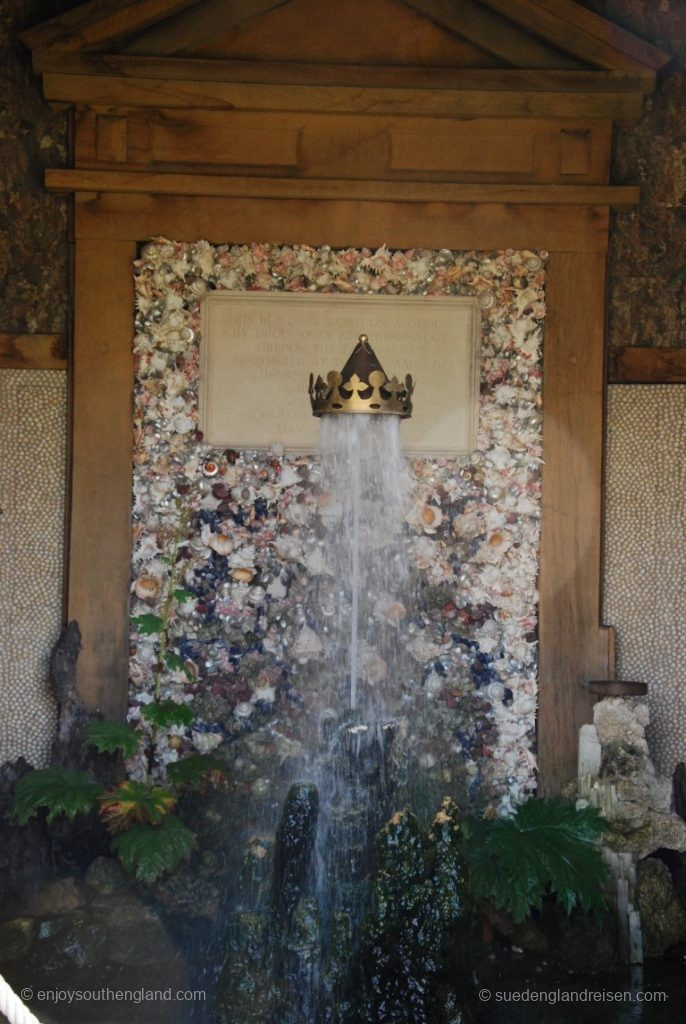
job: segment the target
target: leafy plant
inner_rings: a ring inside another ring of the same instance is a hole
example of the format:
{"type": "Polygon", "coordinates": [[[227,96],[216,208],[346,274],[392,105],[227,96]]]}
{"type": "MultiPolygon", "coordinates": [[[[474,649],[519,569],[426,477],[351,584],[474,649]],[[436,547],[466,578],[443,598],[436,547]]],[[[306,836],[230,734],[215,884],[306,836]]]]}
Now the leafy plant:
{"type": "Polygon", "coordinates": [[[115,836],[112,841],[112,846],[124,867],[139,880],[150,885],[159,877],[189,857],[197,842],[195,834],[189,829],[174,815],[167,815],[159,825],[135,825],[126,831],[115,836]]]}
{"type": "Polygon", "coordinates": [[[183,562],[179,557],[180,543],[187,538],[192,509],[187,505],[179,505],[179,516],[168,550],[161,558],[169,569],[160,609],[132,617],[132,624],[140,635],[157,637],[153,700],[141,709],[142,728],[109,721],[92,722],[85,730],[85,741],[102,753],[119,753],[125,758],[134,757],[145,743],[146,773],[143,781],[128,779],[107,792],[87,774],[54,768],[31,772],[21,778],[16,785],[13,814],[22,825],[42,807],[48,809],[48,822],[63,813],[72,818],[98,804],[100,816],[112,836],[112,848],[126,868],[140,880],[150,883],[188,857],[196,842],[195,835],[172,814],[181,788],[201,789],[210,782],[218,782],[224,773],[224,763],[217,758],[201,755],[192,755],[168,766],[168,785],[156,782],[155,769],[160,729],[191,726],[194,716],[187,704],[163,696],[164,673],[183,671],[189,679],[194,677],[190,667],[182,658],[173,631],[176,603],[189,601],[194,596],[179,585],[183,562]]]}
{"type": "Polygon", "coordinates": [[[558,798],[530,800],[519,806],[511,818],[468,820],[464,823],[466,838],[465,846],[473,896],[479,902],[489,901],[497,908],[506,910],[517,922],[527,917],[533,907],[540,907],[545,893],[552,892],[568,913],[577,903],[585,910],[603,907],[602,887],[607,877],[607,869],[602,860],[597,841],[604,828],[603,820],[595,808],[576,809],[572,803],[558,798]]]}
{"type": "Polygon", "coordinates": [[[142,738],[141,732],[130,726],[122,723],[106,721],[91,722],[85,729],[85,739],[100,752],[115,753],[119,752],[126,758],[131,757],[138,751],[142,738]]]}
{"type": "Polygon", "coordinates": [[[162,728],[170,726],[189,726],[193,721],[194,716],[188,705],[180,703],[171,699],[154,701],[144,706],[141,712],[142,717],[158,728],[162,728]]]}
{"type": "Polygon", "coordinates": [[[72,820],[77,814],[88,812],[102,792],[102,787],[85,772],[75,772],[62,767],[52,767],[26,773],[16,783],[14,794],[13,815],[22,826],[42,808],[48,809],[47,821],[52,822],[58,815],[64,814],[72,820]]]}
{"type": "Polygon", "coordinates": [[[208,782],[215,782],[225,775],[226,767],[225,763],[218,758],[208,755],[194,754],[188,756],[177,762],[168,765],[167,773],[170,780],[177,787],[187,786],[192,789],[203,789],[208,782]]]}
{"type": "Polygon", "coordinates": [[[100,813],[109,830],[114,834],[130,828],[139,823],[147,823],[158,826],[175,806],[177,798],[170,790],[160,786],[153,787],[131,780],[122,783],[113,790],[100,797],[100,813]]]}

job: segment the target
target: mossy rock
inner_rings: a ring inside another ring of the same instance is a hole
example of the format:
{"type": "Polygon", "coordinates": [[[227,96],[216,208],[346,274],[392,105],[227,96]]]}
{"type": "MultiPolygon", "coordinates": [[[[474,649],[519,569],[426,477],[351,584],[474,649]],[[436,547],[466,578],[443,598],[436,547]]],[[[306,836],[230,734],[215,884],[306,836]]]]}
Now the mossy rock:
{"type": "Polygon", "coordinates": [[[682,907],[675,890],[669,869],[660,859],[649,858],[637,864],[637,894],[643,934],[644,955],[651,958],[661,956],[669,947],[686,941],[686,910],[682,907]]]}

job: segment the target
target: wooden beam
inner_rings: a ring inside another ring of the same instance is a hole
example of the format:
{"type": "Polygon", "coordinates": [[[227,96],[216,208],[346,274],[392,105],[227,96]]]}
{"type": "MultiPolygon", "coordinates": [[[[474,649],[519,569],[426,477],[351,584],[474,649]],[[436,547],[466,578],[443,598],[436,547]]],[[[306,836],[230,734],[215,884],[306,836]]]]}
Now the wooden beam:
{"type": "Polygon", "coordinates": [[[173,109],[303,111],[340,114],[351,113],[463,117],[471,118],[486,117],[610,118],[622,122],[633,122],[642,115],[642,95],[630,92],[609,92],[520,91],[515,88],[480,92],[476,89],[402,88],[290,85],[127,77],[111,75],[81,75],[47,72],[43,76],[44,95],[48,101],[103,108],[104,113],[136,106],[173,109]]]}
{"type": "Polygon", "coordinates": [[[416,247],[466,249],[526,248],[605,253],[608,246],[609,207],[547,206],[490,203],[474,204],[380,202],[168,196],[157,197],[135,194],[105,194],[82,201],[76,194],[75,227],[77,237],[143,239],[161,235],[179,240],[248,243],[258,240],[338,246],[379,246],[385,243],[396,249],[416,247]]]}
{"type": "Polygon", "coordinates": [[[136,254],[136,243],[130,240],[91,240],[80,238],[75,245],[75,313],[73,359],[73,456],[68,584],[68,618],[79,620],[84,645],[77,667],[77,692],[89,708],[101,710],[107,717],[122,718],[127,704],[128,681],[129,591],[131,555],[131,520],[130,509],[131,475],[133,365],[132,344],[134,305],[132,262],[136,254]]]}
{"type": "Polygon", "coordinates": [[[614,69],[632,71],[641,75],[646,93],[652,93],[655,85],[655,69],[614,46],[604,35],[592,35],[582,27],[561,15],[559,3],[543,5],[531,0],[482,0],[486,5],[514,21],[518,24],[591,65],[610,70],[614,69]]]}
{"type": "Polygon", "coordinates": [[[610,384],[649,384],[686,383],[686,348],[650,347],[624,347],[611,351],[609,379],[610,384]]]}
{"type": "Polygon", "coordinates": [[[59,193],[78,192],[107,192],[229,197],[252,197],[278,199],[336,199],[390,202],[411,202],[480,203],[591,206],[608,206],[617,210],[627,210],[636,206],[640,198],[639,188],[632,186],[581,185],[531,185],[461,184],[439,182],[379,181],[234,176],[78,169],[47,169],[45,183],[47,190],[59,193]]]}
{"type": "Polygon", "coordinates": [[[90,0],[48,21],[20,33],[19,38],[29,49],[64,53],[112,43],[122,37],[144,29],[186,8],[198,5],[202,0],[90,0]]]}
{"type": "Polygon", "coordinates": [[[516,68],[474,69],[420,66],[376,65],[216,59],[178,57],[136,56],[125,54],[86,53],[56,54],[38,49],[34,54],[35,71],[87,75],[106,75],[131,78],[255,83],[293,85],[337,85],[361,87],[456,89],[462,91],[496,91],[610,93],[642,92],[642,79],[638,75],[624,71],[580,70],[531,70],[516,68]]]}
{"type": "Polygon", "coordinates": [[[578,731],[581,725],[592,720],[593,697],[583,685],[595,679],[614,679],[614,632],[600,625],[603,426],[603,333],[605,301],[605,258],[602,254],[551,252],[546,275],[546,304],[549,310],[545,325],[543,400],[544,404],[539,646],[539,743],[540,795],[555,793],[576,773],[578,731]]]}
{"type": "Polygon", "coordinates": [[[133,54],[154,54],[169,55],[199,45],[204,41],[227,32],[241,24],[288,2],[288,0],[204,0],[201,13],[191,10],[180,14],[161,25],[154,25],[124,47],[125,52],[133,54]]]}
{"type": "Polygon", "coordinates": [[[67,347],[66,338],[60,335],[46,334],[26,334],[0,333],[0,368],[65,370],[67,366],[67,347]]]}
{"type": "Polygon", "coordinates": [[[634,35],[612,21],[589,10],[574,0],[535,0],[535,5],[551,13],[559,16],[571,25],[596,38],[606,42],[638,63],[645,65],[657,71],[670,62],[674,58],[650,43],[634,35]]]}
{"type": "Polygon", "coordinates": [[[474,0],[460,0],[459,5],[452,0],[403,0],[406,5],[416,10],[453,34],[463,37],[493,55],[516,67],[539,68],[583,68],[583,63],[559,49],[547,45],[546,40],[533,36],[509,20],[505,20],[474,0]]]}

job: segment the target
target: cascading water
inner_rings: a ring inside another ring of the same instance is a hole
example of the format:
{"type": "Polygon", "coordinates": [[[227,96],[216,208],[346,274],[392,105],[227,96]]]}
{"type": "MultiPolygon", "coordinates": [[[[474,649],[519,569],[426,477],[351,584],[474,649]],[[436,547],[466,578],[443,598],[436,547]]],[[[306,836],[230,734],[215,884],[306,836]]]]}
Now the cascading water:
{"type": "MultiPolygon", "coordinates": [[[[366,879],[374,835],[392,811],[392,790],[397,771],[389,771],[389,761],[401,757],[400,744],[403,732],[401,691],[394,684],[399,668],[398,628],[408,605],[409,575],[402,528],[408,505],[410,478],[400,445],[400,425],[396,416],[328,416],[322,417],[321,450],[325,574],[313,595],[312,615],[326,641],[323,674],[330,704],[321,713],[318,753],[312,765],[313,780],[320,794],[315,863],[316,889],[325,953],[343,935],[355,947],[367,903],[366,879]]],[[[326,1006],[343,998],[330,977],[320,989],[320,1020],[326,1020],[326,1006]]]]}
{"type": "MultiPolygon", "coordinates": [[[[303,677],[303,703],[310,712],[292,764],[279,780],[280,787],[289,786],[273,842],[254,839],[248,877],[230,946],[234,951],[225,968],[222,1024],[368,1024],[377,1021],[428,1024],[424,961],[435,974],[440,959],[444,916],[459,907],[458,879],[452,866],[444,871],[441,850],[454,842],[453,822],[445,813],[428,849],[414,817],[398,809],[415,802],[411,719],[421,681],[399,633],[414,630],[412,619],[418,615],[404,526],[411,503],[411,477],[401,449],[399,420],[411,414],[412,380],[389,379],[363,335],[343,370],[309,382],[313,410],[321,419],[316,521],[309,554],[309,596],[300,611],[306,632],[324,646],[319,661],[303,677]],[[380,834],[386,844],[385,863],[374,863],[380,834]],[[426,881],[433,871],[452,886],[426,881]],[[271,856],[271,882],[263,869],[271,856]],[[434,883],[437,903],[429,896],[434,883]]],[[[455,1015],[440,1020],[463,1021],[455,1015]]]]}

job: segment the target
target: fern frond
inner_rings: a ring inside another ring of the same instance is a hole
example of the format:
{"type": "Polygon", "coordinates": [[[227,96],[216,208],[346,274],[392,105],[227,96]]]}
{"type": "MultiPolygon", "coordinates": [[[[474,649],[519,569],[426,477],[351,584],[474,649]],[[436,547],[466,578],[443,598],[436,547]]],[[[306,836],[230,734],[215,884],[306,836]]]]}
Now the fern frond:
{"type": "Polygon", "coordinates": [[[138,749],[143,735],[131,726],[122,723],[107,721],[89,723],[85,731],[85,737],[88,743],[95,747],[100,752],[107,752],[114,753],[120,751],[124,757],[128,758],[134,755],[138,749]]]}
{"type": "Polygon", "coordinates": [[[142,882],[152,884],[164,873],[171,870],[189,857],[192,850],[197,844],[196,836],[175,815],[168,815],[160,825],[135,825],[129,831],[121,833],[113,838],[112,847],[125,869],[142,882]]]}
{"type": "Polygon", "coordinates": [[[103,790],[87,773],[72,771],[62,767],[52,767],[28,772],[18,780],[15,787],[12,813],[19,824],[24,825],[42,807],[48,810],[47,821],[51,822],[57,815],[64,814],[72,820],[78,813],[86,813],[91,809],[103,790]]]}

